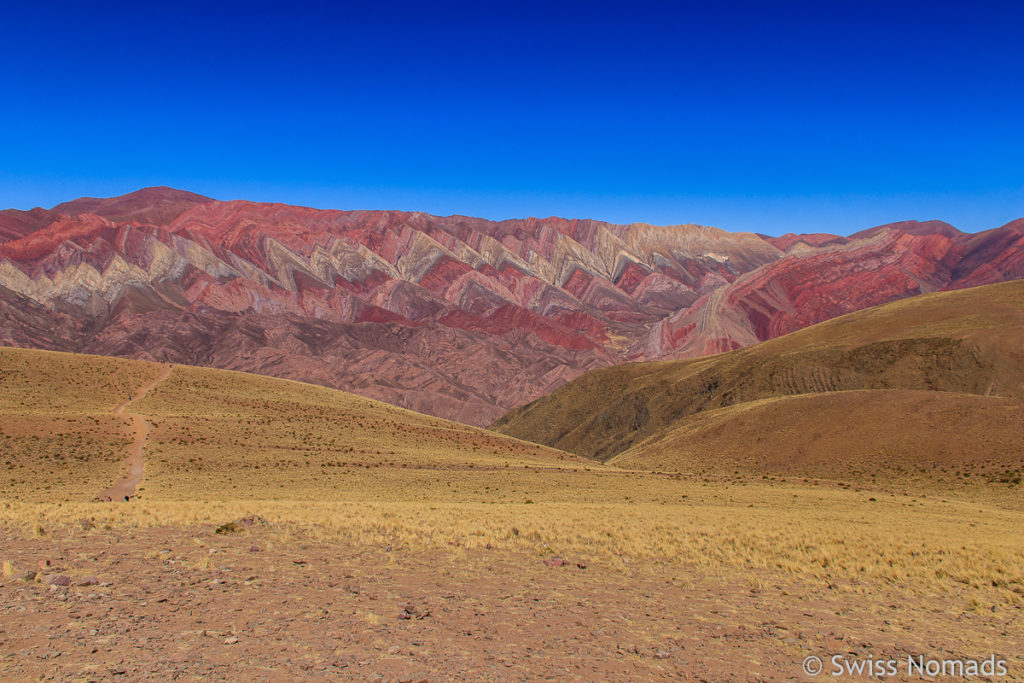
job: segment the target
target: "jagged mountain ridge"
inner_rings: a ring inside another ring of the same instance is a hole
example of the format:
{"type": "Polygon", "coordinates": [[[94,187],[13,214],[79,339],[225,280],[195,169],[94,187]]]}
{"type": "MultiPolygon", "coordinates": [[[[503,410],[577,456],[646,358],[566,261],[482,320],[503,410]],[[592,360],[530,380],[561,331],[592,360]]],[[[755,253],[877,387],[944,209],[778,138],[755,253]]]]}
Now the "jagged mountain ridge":
{"type": "Polygon", "coordinates": [[[689,356],[740,347],[862,307],[934,290],[1024,276],[1024,221],[970,236],[938,222],[893,224],[846,238],[830,235],[767,237],[693,225],[658,227],[555,218],[500,221],[393,211],[342,211],[240,201],[223,202],[168,188],[149,188],[119,198],[74,200],[48,210],[0,211],[0,343],[204,365],[309,381],[396,403],[419,411],[481,425],[591,369],[631,360],[689,356]]]}

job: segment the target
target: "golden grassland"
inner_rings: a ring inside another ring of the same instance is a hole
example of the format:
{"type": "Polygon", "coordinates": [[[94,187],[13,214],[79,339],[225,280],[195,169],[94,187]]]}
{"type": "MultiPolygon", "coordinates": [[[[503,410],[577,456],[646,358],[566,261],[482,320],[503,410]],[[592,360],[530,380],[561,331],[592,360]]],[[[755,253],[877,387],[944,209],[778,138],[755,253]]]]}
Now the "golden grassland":
{"type": "Polygon", "coordinates": [[[410,549],[492,549],[585,558],[627,569],[640,563],[668,563],[694,571],[748,571],[752,587],[766,576],[781,575],[867,593],[882,583],[921,595],[955,594],[963,605],[1024,604],[1024,512],[978,491],[902,492],[866,482],[850,485],[788,477],[761,478],[748,472],[700,477],[613,468],[490,432],[433,418],[340,392],[283,380],[181,366],[128,408],[153,424],[144,452],[145,473],[132,503],[101,503],[88,500],[111,481],[108,457],[52,459],[80,433],[85,440],[79,449],[127,444],[127,423],[109,413],[124,397],[159,374],[158,364],[0,348],[4,408],[0,415],[5,457],[15,464],[0,488],[0,523],[23,533],[55,537],[163,526],[212,528],[249,515],[263,516],[286,538],[309,536],[410,549]],[[90,393],[84,376],[104,387],[90,393]],[[75,395],[90,394],[77,413],[75,395]]]}
{"type": "Polygon", "coordinates": [[[126,433],[127,421],[117,416],[98,414],[65,414],[53,417],[5,413],[0,416],[0,498],[16,498],[24,500],[78,501],[90,499],[122,473],[130,439],[126,433]]]}
{"type": "Polygon", "coordinates": [[[130,437],[127,413],[143,414],[152,426],[144,451],[145,475],[136,493],[146,499],[277,498],[284,493],[293,499],[332,497],[345,490],[363,490],[368,480],[387,480],[387,474],[371,477],[366,473],[410,469],[420,474],[394,477],[393,496],[403,487],[418,496],[417,476],[431,482],[439,469],[547,468],[564,469],[591,467],[591,463],[556,450],[326,388],[248,374],[178,366],[147,395],[127,406],[125,415],[114,415],[115,407],[160,374],[164,366],[136,361],[12,348],[0,350],[0,445],[0,464],[8,474],[0,483],[0,493],[26,501],[72,502],[90,499],[120,475],[130,437]]]}
{"type": "Polygon", "coordinates": [[[113,407],[130,396],[136,389],[157,376],[162,368],[158,364],[127,361],[111,357],[0,347],[0,415],[76,415],[109,414],[113,407]]]}
{"type": "Polygon", "coordinates": [[[84,503],[58,505],[9,502],[0,507],[0,518],[27,533],[54,535],[161,526],[214,526],[256,514],[292,533],[391,547],[396,550],[494,548],[577,557],[625,568],[634,563],[669,563],[693,570],[750,570],[752,578],[774,573],[822,584],[843,584],[869,593],[873,584],[893,585],[919,595],[954,593],[979,605],[1002,604],[1024,607],[1024,543],[1018,531],[1024,524],[1024,514],[962,501],[932,499],[795,484],[697,482],[676,480],[678,502],[542,502],[530,504],[434,501],[426,502],[389,502],[376,499],[347,502],[317,502],[280,500],[168,501],[115,505],[84,503]]]}
{"type": "Polygon", "coordinates": [[[146,499],[249,498],[335,499],[369,490],[397,499],[423,495],[423,487],[447,479],[440,470],[467,470],[466,480],[473,482],[473,469],[577,468],[591,465],[587,461],[549,448],[523,442],[475,428],[434,418],[334,390],[259,376],[180,366],[131,409],[147,415],[154,426],[147,446],[146,475],[137,493],[146,499]]]}
{"type": "Polygon", "coordinates": [[[889,490],[964,495],[1024,510],[1024,400],[929,391],[861,390],[764,399],[703,412],[684,418],[661,434],[641,442],[609,461],[624,468],[647,468],[685,472],[699,476],[805,476],[889,490]]]}
{"type": "Polygon", "coordinates": [[[0,358],[0,497],[39,500],[87,500],[121,474],[130,438],[126,431],[128,420],[111,413],[114,407],[159,373],[159,366],[145,363],[128,363],[118,359],[20,349],[1,349],[0,358]]]}

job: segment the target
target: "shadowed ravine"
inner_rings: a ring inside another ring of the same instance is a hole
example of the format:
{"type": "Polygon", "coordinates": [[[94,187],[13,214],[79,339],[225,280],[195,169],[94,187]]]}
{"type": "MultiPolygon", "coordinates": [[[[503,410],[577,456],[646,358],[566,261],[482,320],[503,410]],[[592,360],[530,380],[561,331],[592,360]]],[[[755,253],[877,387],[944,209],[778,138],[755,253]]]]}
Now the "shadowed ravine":
{"type": "Polygon", "coordinates": [[[101,492],[98,497],[101,501],[106,500],[121,500],[132,496],[143,475],[143,449],[149,433],[150,425],[143,416],[137,413],[124,413],[127,407],[144,396],[170,375],[171,366],[167,364],[156,378],[142,387],[131,398],[120,403],[113,410],[114,414],[130,417],[131,423],[131,430],[133,437],[128,453],[128,470],[125,476],[117,480],[113,485],[101,492]]]}

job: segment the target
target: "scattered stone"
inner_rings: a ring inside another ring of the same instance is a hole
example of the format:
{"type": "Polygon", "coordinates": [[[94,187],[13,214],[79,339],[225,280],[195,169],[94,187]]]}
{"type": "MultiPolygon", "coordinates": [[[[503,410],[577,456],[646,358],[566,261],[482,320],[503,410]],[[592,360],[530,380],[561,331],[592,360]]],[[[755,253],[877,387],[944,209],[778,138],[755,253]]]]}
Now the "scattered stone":
{"type": "Polygon", "coordinates": [[[77,584],[79,586],[93,586],[99,584],[99,580],[96,577],[90,576],[89,577],[85,577],[79,580],[77,584]]]}
{"type": "Polygon", "coordinates": [[[46,585],[53,586],[69,586],[71,582],[70,578],[67,576],[62,574],[48,575],[45,580],[46,585]]]}
{"type": "Polygon", "coordinates": [[[398,614],[398,619],[407,620],[414,618],[420,620],[431,616],[431,612],[427,610],[420,611],[413,603],[406,603],[399,605],[399,606],[402,611],[398,614]]]}

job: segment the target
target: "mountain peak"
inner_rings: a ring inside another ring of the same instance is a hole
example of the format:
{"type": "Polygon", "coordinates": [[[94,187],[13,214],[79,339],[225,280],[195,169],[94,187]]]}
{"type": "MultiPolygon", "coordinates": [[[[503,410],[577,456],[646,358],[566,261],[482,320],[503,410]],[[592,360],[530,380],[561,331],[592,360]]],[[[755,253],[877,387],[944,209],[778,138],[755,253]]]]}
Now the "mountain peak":
{"type": "Polygon", "coordinates": [[[215,200],[195,193],[163,186],[156,186],[142,189],[116,197],[104,198],[83,197],[57,205],[52,210],[58,213],[73,215],[89,213],[101,216],[116,221],[134,221],[159,225],[166,225],[192,206],[215,200]]]}

